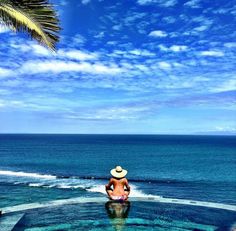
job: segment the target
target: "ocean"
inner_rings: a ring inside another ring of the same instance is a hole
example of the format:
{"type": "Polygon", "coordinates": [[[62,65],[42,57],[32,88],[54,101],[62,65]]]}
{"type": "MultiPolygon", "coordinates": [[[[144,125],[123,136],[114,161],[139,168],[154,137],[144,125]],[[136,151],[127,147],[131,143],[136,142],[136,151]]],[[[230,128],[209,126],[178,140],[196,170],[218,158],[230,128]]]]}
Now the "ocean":
{"type": "Polygon", "coordinates": [[[0,139],[0,208],[22,204],[77,197],[105,197],[104,186],[110,178],[110,170],[118,164],[129,171],[127,177],[131,186],[131,192],[130,197],[146,197],[150,196],[194,200],[236,205],[236,136],[207,136],[173,135],[63,135],[1,134],[0,139]]]}

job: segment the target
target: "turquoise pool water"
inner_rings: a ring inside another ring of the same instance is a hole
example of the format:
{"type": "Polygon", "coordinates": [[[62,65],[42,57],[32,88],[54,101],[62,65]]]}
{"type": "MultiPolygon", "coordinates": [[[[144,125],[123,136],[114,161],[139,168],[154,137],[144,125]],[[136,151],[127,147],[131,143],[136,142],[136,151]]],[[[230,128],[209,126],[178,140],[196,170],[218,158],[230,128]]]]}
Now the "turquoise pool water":
{"type": "Polygon", "coordinates": [[[117,230],[115,231],[122,230],[166,230],[185,231],[190,230],[195,231],[232,230],[233,224],[235,220],[236,216],[235,212],[215,209],[169,204],[168,205],[154,202],[128,202],[124,203],[114,202],[108,202],[104,203],[85,203],[73,205],[66,205],[62,206],[37,209],[26,211],[25,215],[17,225],[14,230],[21,231],[36,231],[69,230],[117,230]]]}

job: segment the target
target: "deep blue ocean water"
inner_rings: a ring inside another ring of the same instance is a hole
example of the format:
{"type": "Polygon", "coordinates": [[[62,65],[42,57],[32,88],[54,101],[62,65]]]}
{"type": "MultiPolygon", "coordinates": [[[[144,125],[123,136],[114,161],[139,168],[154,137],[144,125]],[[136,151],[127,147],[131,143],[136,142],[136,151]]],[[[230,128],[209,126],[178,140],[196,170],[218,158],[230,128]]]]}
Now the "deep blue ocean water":
{"type": "Polygon", "coordinates": [[[99,196],[104,197],[104,185],[110,177],[110,169],[118,165],[128,170],[127,177],[131,185],[131,197],[143,197],[150,195],[175,198],[190,199],[211,202],[215,202],[236,205],[236,136],[189,136],[167,135],[7,135],[1,134],[0,139],[0,207],[62,198],[99,196]]]}

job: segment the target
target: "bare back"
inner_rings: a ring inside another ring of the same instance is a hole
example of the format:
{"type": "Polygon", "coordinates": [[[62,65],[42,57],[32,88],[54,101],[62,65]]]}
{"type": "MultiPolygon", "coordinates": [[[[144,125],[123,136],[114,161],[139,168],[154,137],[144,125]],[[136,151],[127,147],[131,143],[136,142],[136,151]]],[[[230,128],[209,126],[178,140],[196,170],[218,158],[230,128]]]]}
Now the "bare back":
{"type": "Polygon", "coordinates": [[[113,194],[119,196],[119,195],[123,195],[125,193],[125,189],[127,189],[128,182],[126,178],[119,179],[113,178],[111,178],[111,180],[113,184],[113,194]]]}
{"type": "Polygon", "coordinates": [[[112,194],[115,196],[119,196],[127,194],[127,191],[130,191],[130,187],[128,183],[128,180],[125,178],[118,179],[116,178],[111,178],[107,186],[107,190],[109,187],[111,190],[111,186],[113,186],[113,189],[112,194]]]}

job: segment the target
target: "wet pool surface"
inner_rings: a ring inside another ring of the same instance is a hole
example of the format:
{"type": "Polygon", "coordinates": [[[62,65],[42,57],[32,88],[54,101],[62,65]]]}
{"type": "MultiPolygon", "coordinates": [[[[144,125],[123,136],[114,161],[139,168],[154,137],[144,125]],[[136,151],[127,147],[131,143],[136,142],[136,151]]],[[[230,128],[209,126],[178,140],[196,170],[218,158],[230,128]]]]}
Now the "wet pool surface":
{"type": "Polygon", "coordinates": [[[215,230],[220,230],[224,231],[229,230],[233,230],[236,220],[236,213],[234,212],[218,209],[214,209],[198,207],[178,205],[144,202],[128,202],[124,203],[114,202],[108,202],[106,203],[88,203],[72,205],[66,205],[55,207],[51,207],[38,209],[28,210],[18,224],[15,226],[14,231],[21,231],[25,230],[30,231],[41,231],[64,230],[121,230],[127,231],[130,230],[172,230],[181,231],[194,230],[192,231],[204,230],[208,231],[215,230]]]}

